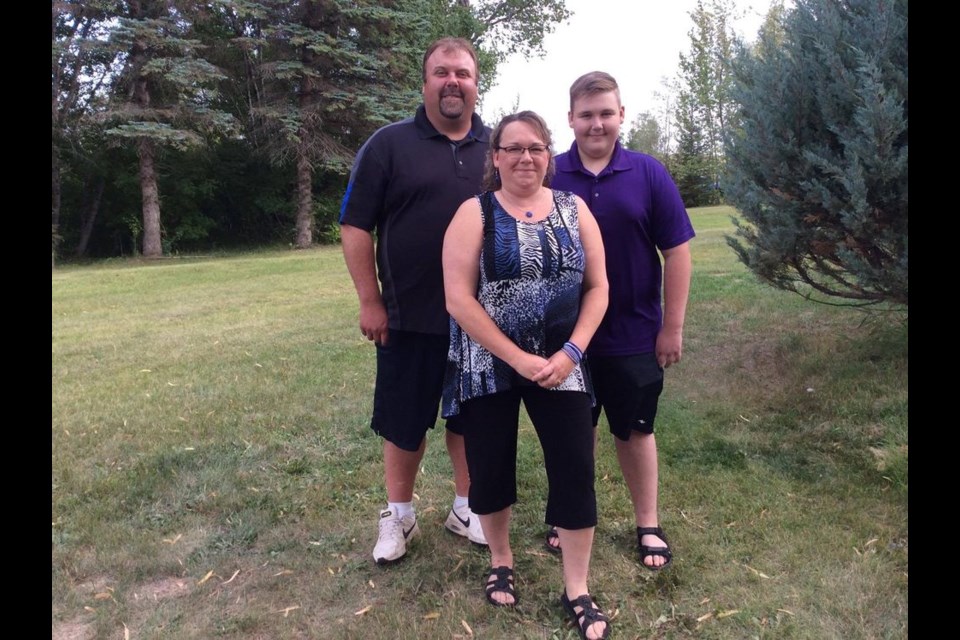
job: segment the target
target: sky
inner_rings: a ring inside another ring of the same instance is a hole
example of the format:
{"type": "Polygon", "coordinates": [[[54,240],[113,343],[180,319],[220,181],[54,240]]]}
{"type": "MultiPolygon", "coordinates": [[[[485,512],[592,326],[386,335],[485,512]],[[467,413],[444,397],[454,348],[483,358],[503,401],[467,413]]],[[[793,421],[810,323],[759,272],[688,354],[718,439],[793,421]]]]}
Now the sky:
{"type": "MultiPolygon", "coordinates": [[[[690,51],[689,31],[694,26],[689,14],[696,6],[698,0],[566,0],[566,5],[573,15],[568,22],[560,24],[544,41],[545,57],[525,59],[516,56],[501,64],[496,85],[483,96],[478,110],[486,125],[495,126],[497,115],[512,112],[514,104],[535,111],[546,120],[554,139],[554,149],[558,152],[567,150],[574,139],[566,117],[569,107],[569,86],[578,76],[590,71],[601,70],[612,74],[618,82],[625,111],[624,132],[638,114],[647,111],[655,114],[661,109],[655,93],[664,92],[663,79],[674,79],[679,68],[679,54],[690,51]]],[[[737,10],[747,15],[733,24],[735,32],[748,41],[753,41],[772,0],[734,0],[737,10]]]]}

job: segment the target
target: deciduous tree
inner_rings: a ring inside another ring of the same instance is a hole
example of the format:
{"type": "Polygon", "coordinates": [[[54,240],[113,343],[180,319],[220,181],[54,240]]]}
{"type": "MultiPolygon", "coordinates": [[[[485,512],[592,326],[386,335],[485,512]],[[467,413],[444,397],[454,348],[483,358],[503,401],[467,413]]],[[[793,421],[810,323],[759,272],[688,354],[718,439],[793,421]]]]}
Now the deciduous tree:
{"type": "MultiPolygon", "coordinates": [[[[97,103],[102,101],[113,55],[103,46],[107,31],[106,4],[100,0],[60,0],[52,3],[52,181],[51,185],[52,205],[52,256],[55,263],[61,238],[60,234],[63,173],[64,167],[88,167],[97,163],[89,161],[94,150],[83,142],[84,134],[90,132],[84,117],[97,110],[97,103]]],[[[85,212],[95,217],[98,199],[94,198],[85,212]]]]}
{"type": "Polygon", "coordinates": [[[700,0],[690,15],[694,25],[689,32],[690,50],[680,56],[679,87],[676,118],[677,132],[677,152],[673,168],[679,188],[688,206],[719,204],[722,200],[720,178],[724,161],[722,144],[724,131],[731,125],[729,120],[731,109],[729,65],[738,41],[732,29],[731,23],[735,16],[730,0],[712,0],[707,4],[700,0]]]}
{"type": "Polygon", "coordinates": [[[642,112],[634,119],[626,136],[625,147],[645,153],[656,158],[662,163],[666,164],[668,160],[668,150],[664,133],[657,118],[648,112],[642,112]]]}

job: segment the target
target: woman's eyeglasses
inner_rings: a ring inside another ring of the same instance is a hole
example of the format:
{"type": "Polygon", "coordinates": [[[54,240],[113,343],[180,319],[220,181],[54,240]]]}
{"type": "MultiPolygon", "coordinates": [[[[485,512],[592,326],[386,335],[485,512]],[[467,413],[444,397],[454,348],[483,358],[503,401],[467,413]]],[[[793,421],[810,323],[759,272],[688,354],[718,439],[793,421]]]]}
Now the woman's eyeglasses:
{"type": "Polygon", "coordinates": [[[526,151],[528,151],[532,157],[538,157],[547,153],[548,147],[541,144],[536,144],[528,147],[513,145],[505,147],[497,147],[497,149],[506,153],[509,155],[519,157],[526,151]]]}

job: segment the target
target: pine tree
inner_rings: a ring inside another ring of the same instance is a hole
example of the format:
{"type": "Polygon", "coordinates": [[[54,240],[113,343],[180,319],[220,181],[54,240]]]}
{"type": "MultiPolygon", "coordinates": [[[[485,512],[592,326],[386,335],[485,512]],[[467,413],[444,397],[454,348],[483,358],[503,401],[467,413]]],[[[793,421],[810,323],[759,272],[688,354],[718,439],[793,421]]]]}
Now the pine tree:
{"type": "Polygon", "coordinates": [[[132,142],[137,149],[142,200],[142,256],[159,257],[163,252],[160,200],[157,160],[163,148],[183,149],[204,143],[207,137],[235,132],[236,123],[233,115],[211,107],[211,103],[217,94],[217,83],[226,77],[203,57],[201,43],[191,37],[192,13],[205,10],[200,0],[129,0],[124,3],[116,3],[113,17],[117,24],[110,33],[110,44],[123,68],[114,80],[111,106],[99,116],[114,125],[105,132],[114,139],[132,142]]]}
{"type": "Polygon", "coordinates": [[[821,301],[836,297],[847,305],[908,304],[907,63],[907,0],[798,0],[779,25],[767,22],[753,51],[744,52],[736,61],[735,97],[740,106],[740,127],[727,138],[725,146],[727,162],[726,197],[740,212],[735,235],[726,239],[744,264],[770,285],[821,301]]]}
{"type": "Polygon", "coordinates": [[[311,247],[316,233],[314,186],[318,172],[327,178],[328,184],[347,174],[355,150],[379,127],[412,115],[420,99],[422,53],[434,38],[450,35],[468,38],[478,47],[481,88],[489,85],[498,62],[509,53],[541,51],[543,36],[560,20],[569,16],[561,0],[509,0],[471,3],[456,0],[230,0],[238,12],[256,18],[250,37],[238,38],[238,45],[256,47],[259,61],[253,78],[252,109],[257,124],[253,136],[276,164],[293,167],[296,175],[295,248],[311,247]]]}
{"type": "Polygon", "coordinates": [[[375,128],[409,115],[418,100],[419,58],[424,48],[428,22],[423,15],[425,0],[360,1],[324,0],[263,0],[256,2],[233,0],[236,10],[251,17],[250,37],[237,38],[239,46],[255,49],[256,65],[249,80],[254,143],[278,166],[293,168],[295,176],[295,211],[294,248],[307,248],[313,244],[315,232],[314,182],[318,172],[340,175],[347,172],[355,150],[375,128]]]}

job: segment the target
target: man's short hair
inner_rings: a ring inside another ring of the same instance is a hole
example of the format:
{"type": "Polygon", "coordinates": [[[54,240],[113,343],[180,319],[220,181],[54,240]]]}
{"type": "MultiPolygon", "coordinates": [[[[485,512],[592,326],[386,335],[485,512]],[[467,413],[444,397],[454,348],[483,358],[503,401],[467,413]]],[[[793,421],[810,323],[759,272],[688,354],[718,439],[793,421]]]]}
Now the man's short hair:
{"type": "Polygon", "coordinates": [[[585,74],[576,79],[570,88],[570,110],[573,111],[575,101],[580,98],[593,95],[612,91],[615,92],[618,102],[620,102],[620,94],[617,82],[611,74],[600,71],[594,71],[585,74]]]}
{"type": "Polygon", "coordinates": [[[479,84],[479,67],[477,53],[472,43],[468,40],[464,38],[447,36],[440,38],[431,43],[425,52],[422,61],[422,71],[423,81],[426,82],[427,76],[427,70],[426,65],[429,58],[436,50],[440,49],[446,53],[457,51],[465,51],[470,55],[474,63],[476,79],[479,84]]]}

